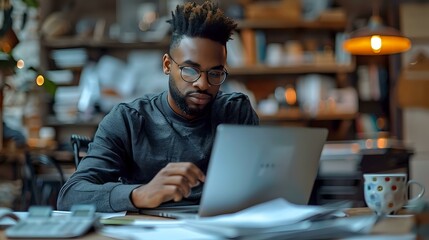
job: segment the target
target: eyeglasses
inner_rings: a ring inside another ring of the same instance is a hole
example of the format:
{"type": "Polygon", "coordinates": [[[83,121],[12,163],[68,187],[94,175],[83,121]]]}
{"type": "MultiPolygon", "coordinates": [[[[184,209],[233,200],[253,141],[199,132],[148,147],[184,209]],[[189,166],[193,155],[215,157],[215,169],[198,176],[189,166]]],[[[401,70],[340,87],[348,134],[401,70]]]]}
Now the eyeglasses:
{"type": "Polygon", "coordinates": [[[169,58],[178,66],[181,71],[181,77],[185,82],[192,83],[197,81],[201,76],[202,72],[206,72],[207,74],[207,79],[209,84],[212,85],[216,85],[216,86],[220,85],[226,80],[228,73],[226,69],[211,69],[204,71],[201,70],[195,67],[189,66],[183,66],[179,65],[169,54],[169,58]]]}

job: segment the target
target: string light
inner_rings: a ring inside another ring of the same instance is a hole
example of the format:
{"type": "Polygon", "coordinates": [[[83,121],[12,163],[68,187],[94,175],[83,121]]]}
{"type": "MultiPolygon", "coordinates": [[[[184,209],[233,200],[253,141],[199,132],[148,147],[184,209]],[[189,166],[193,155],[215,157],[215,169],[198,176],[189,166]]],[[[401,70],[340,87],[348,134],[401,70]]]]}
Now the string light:
{"type": "Polygon", "coordinates": [[[42,86],[44,84],[45,80],[43,76],[42,75],[38,75],[36,79],[36,83],[38,86],[42,86]]]}
{"type": "Polygon", "coordinates": [[[16,65],[18,69],[20,69],[24,68],[25,64],[25,62],[21,59],[19,60],[18,60],[16,65]]]}

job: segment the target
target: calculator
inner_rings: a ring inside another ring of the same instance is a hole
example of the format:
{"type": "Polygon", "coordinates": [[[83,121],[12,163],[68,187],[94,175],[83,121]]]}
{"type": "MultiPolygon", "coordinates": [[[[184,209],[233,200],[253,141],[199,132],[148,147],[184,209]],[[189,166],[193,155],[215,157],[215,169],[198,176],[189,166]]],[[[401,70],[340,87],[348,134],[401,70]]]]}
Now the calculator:
{"type": "Polygon", "coordinates": [[[52,216],[52,208],[48,206],[34,206],[30,207],[28,217],[20,221],[13,226],[8,228],[5,233],[8,238],[69,238],[81,236],[88,232],[90,229],[98,223],[98,219],[95,214],[95,206],[91,205],[74,205],[71,209],[71,214],[52,216]]]}

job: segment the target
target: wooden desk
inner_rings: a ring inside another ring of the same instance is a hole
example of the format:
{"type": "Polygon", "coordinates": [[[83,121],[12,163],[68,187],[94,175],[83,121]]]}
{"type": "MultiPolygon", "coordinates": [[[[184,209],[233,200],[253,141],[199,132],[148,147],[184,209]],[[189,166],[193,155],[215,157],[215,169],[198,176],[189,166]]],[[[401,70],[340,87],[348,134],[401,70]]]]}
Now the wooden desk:
{"type": "MultiPolygon", "coordinates": [[[[420,224],[424,223],[429,224],[429,214],[410,215],[403,212],[400,217],[389,217],[384,219],[375,225],[372,231],[373,235],[379,235],[383,234],[392,235],[401,235],[413,232],[414,227],[420,224]]],[[[90,233],[80,238],[74,238],[72,239],[87,240],[96,240],[113,239],[102,235],[95,232],[90,232],[90,233]]],[[[354,208],[345,212],[350,216],[367,215],[372,213],[369,209],[365,208],[354,208]]],[[[123,218],[136,219],[164,219],[159,217],[148,216],[133,214],[129,214],[123,218]]],[[[4,230],[0,230],[0,240],[10,240],[4,236],[4,230]]],[[[418,236],[417,239],[421,239],[418,236]]]]}
{"type": "MultiPolygon", "coordinates": [[[[373,234],[394,234],[392,235],[406,234],[412,232],[413,228],[416,224],[416,219],[415,215],[409,214],[405,211],[401,211],[397,217],[388,217],[384,219],[375,225],[372,231],[373,234]]],[[[352,208],[345,212],[350,216],[354,216],[365,215],[373,214],[371,210],[367,208],[352,208]]]]}

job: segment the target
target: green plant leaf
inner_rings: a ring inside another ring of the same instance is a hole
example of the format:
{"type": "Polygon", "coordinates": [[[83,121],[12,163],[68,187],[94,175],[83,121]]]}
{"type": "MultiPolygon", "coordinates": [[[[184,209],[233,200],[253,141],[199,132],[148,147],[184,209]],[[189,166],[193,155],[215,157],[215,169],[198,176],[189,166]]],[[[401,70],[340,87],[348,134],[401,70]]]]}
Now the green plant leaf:
{"type": "Polygon", "coordinates": [[[39,2],[36,0],[22,0],[27,6],[36,8],[39,7],[39,2]]]}
{"type": "Polygon", "coordinates": [[[45,90],[48,93],[54,97],[55,95],[55,94],[57,87],[56,83],[55,83],[44,75],[43,74],[44,78],[44,84],[42,86],[45,90]]]}

